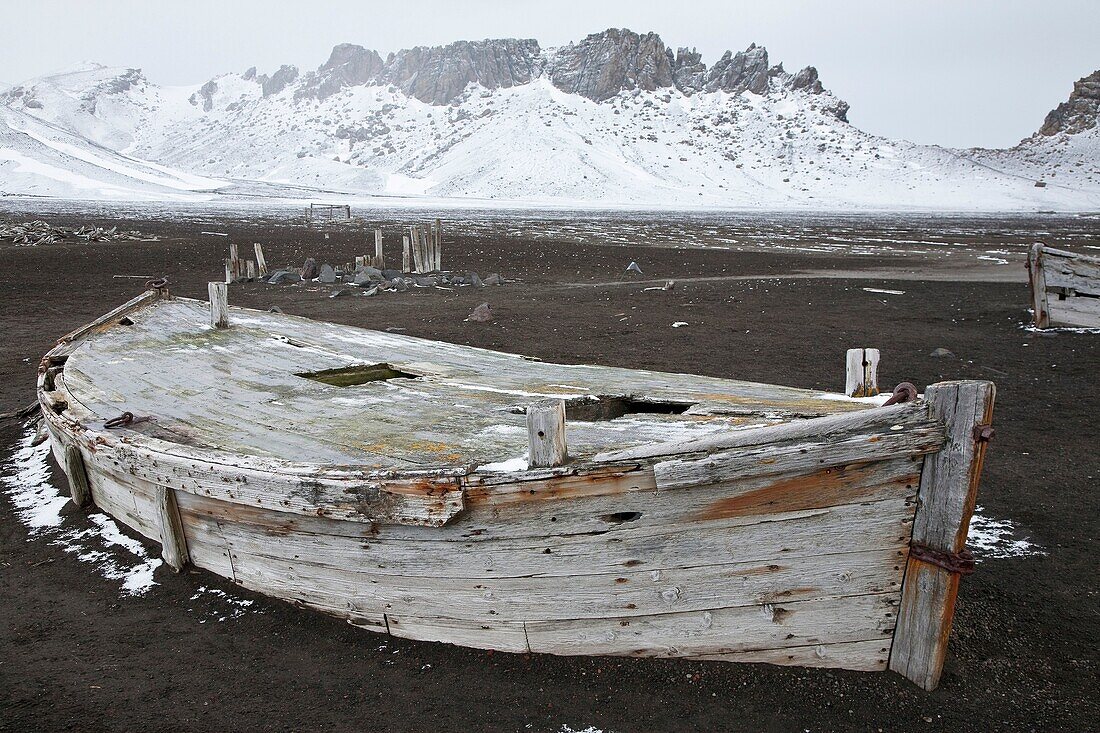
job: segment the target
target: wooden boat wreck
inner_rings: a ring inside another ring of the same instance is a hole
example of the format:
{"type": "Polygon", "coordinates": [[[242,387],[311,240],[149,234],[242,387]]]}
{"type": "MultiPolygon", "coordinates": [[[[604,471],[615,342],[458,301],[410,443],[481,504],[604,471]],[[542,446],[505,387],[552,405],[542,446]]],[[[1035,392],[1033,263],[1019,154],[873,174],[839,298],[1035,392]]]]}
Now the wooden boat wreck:
{"type": "Polygon", "coordinates": [[[1035,327],[1040,328],[1063,326],[1100,328],[1100,258],[1077,254],[1036,243],[1029,252],[1028,267],[1035,327]]]}
{"type": "Polygon", "coordinates": [[[888,406],[805,390],[714,378],[603,367],[550,364],[520,356],[227,306],[224,284],[211,283],[211,303],[151,290],[60,340],[42,360],[38,391],[55,456],[68,475],[74,501],[95,506],[162,546],[165,562],[177,570],[189,562],[255,591],[340,617],[357,626],[402,637],[513,652],[674,657],[874,670],[893,669],[931,690],[940,677],[960,574],[970,568],[964,546],[991,422],[995,388],[988,382],[948,382],[930,386],[922,398],[888,406]]]}

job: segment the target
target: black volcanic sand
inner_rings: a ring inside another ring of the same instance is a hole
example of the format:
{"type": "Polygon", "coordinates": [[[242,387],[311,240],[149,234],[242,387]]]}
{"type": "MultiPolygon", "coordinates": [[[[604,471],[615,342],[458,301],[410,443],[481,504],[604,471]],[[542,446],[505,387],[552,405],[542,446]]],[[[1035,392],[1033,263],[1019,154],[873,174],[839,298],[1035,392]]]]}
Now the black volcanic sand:
{"type": "MultiPolygon", "coordinates": [[[[833,390],[842,388],[845,348],[870,345],[882,349],[882,383],[987,377],[997,382],[996,438],[988,457],[979,502],[988,516],[1011,519],[1048,555],[983,561],[962,586],[945,672],[939,690],[927,694],[896,675],[668,660],[511,655],[382,637],[306,610],[256,596],[204,571],[157,572],[158,585],[142,597],[122,596],[115,582],[43,539],[31,539],[6,499],[0,505],[0,730],[232,731],[237,730],[559,731],[565,726],[618,732],[664,730],[823,731],[1008,731],[1097,730],[1098,720],[1096,560],[1100,335],[1027,332],[1027,284],[838,278],[775,280],[784,273],[900,267],[894,259],[599,246],[505,237],[447,241],[445,263],[524,280],[496,288],[420,289],[403,294],[328,299],[329,287],[246,284],[231,287],[231,303],[376,328],[575,363],[586,362],[687,372],[833,390]],[[628,261],[637,260],[650,280],[679,279],[672,292],[644,292],[640,283],[615,284],[628,261]],[[218,622],[227,605],[201,586],[256,600],[248,613],[218,622]],[[481,301],[491,302],[497,320],[487,325],[462,322],[481,301]],[[774,279],[691,281],[688,277],[757,275],[774,279]],[[946,347],[958,357],[930,358],[935,347],[946,347]],[[905,295],[869,293],[863,287],[903,290],[905,295]]],[[[225,242],[197,234],[213,224],[128,221],[124,225],[166,235],[164,242],[0,248],[4,275],[0,290],[0,412],[31,402],[36,364],[55,339],[141,291],[143,280],[112,278],[116,274],[168,275],[177,294],[204,298],[206,281],[219,278],[225,242]]],[[[219,223],[243,244],[263,236],[270,264],[299,263],[307,253],[332,262],[350,261],[364,235],[335,229],[329,237],[301,226],[219,223]]],[[[0,426],[0,452],[6,458],[20,427],[0,426]]],[[[912,278],[921,265],[910,258],[901,264],[912,278]]],[[[89,526],[90,519],[76,512],[65,521],[89,526]]]]}

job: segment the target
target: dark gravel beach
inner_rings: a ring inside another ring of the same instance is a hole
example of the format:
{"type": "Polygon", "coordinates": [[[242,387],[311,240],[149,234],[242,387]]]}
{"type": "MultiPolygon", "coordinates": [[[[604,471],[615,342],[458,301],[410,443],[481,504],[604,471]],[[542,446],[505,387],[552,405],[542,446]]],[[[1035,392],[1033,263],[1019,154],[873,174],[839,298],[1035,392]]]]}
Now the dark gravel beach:
{"type": "MultiPolygon", "coordinates": [[[[843,389],[845,349],[870,345],[882,350],[881,383],[989,378],[997,383],[996,436],[987,459],[978,501],[987,515],[1008,520],[1046,554],[983,560],[962,585],[945,672],[939,689],[927,694],[897,675],[666,660],[509,655],[375,635],[316,613],[257,596],[207,572],[156,570],[157,585],[142,596],[120,594],[119,584],[46,539],[31,537],[9,500],[0,496],[0,730],[223,731],[271,730],[440,731],[832,731],[1087,731],[1100,727],[1096,548],[1100,462],[1096,447],[1100,334],[1028,331],[1028,294],[1022,254],[1036,237],[1072,247],[1100,240],[1100,220],[1019,223],[984,238],[980,221],[955,238],[951,258],[903,233],[896,247],[858,254],[812,242],[843,239],[825,224],[800,236],[798,247],[685,247],[666,237],[658,247],[640,237],[530,236],[534,225],[512,226],[498,213],[487,224],[446,230],[444,267],[504,275],[506,285],[329,298],[333,285],[231,285],[231,303],[534,356],[547,360],[687,372],[834,391],[843,389]],[[463,321],[482,302],[490,302],[496,319],[488,324],[463,321]],[[225,598],[207,588],[255,602],[242,613],[227,614],[225,598]],[[623,274],[630,261],[639,263],[643,276],[623,274]],[[674,279],[672,290],[644,290],[674,279]],[[940,346],[954,356],[930,356],[940,346]]],[[[168,276],[175,294],[206,298],[206,282],[222,277],[225,239],[200,232],[225,231],[247,251],[262,241],[270,269],[310,257],[341,264],[368,250],[364,229],[218,212],[176,220],[97,211],[94,217],[72,211],[49,216],[50,223],[116,225],[160,236],[156,242],[63,243],[26,248],[0,243],[0,413],[32,402],[37,362],[57,338],[139,293],[147,276],[168,276]]],[[[12,421],[0,424],[0,460],[7,461],[24,428],[12,421]]],[[[705,223],[685,219],[678,227],[697,243],[712,235],[705,223]]],[[[24,222],[41,212],[11,210],[0,218],[24,222]]],[[[64,521],[80,526],[93,520],[75,510],[64,521]]],[[[399,254],[391,227],[386,256],[399,254]]],[[[53,482],[64,491],[65,479],[55,467],[53,482]]]]}

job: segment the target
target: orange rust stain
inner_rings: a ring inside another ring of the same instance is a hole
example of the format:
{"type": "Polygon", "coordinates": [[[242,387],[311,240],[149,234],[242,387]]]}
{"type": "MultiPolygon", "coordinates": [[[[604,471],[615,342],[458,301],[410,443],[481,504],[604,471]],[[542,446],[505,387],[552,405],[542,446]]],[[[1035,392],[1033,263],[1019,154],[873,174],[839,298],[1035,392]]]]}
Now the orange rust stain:
{"type": "MultiPolygon", "coordinates": [[[[758,489],[713,502],[693,517],[694,520],[712,520],[751,515],[818,508],[860,501],[883,493],[883,485],[869,482],[873,467],[863,463],[825,469],[812,474],[782,479],[758,489]]],[[[912,481],[914,477],[902,477],[891,482],[890,487],[902,487],[912,481]]]]}

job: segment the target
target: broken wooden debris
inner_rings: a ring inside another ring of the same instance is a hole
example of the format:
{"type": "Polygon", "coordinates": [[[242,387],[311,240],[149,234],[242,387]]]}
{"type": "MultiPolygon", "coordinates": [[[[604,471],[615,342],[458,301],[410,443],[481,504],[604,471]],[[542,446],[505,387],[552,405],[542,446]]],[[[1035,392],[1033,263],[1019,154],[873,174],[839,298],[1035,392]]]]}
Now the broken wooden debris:
{"type": "Polygon", "coordinates": [[[0,242],[6,241],[23,246],[32,246],[54,243],[67,240],[82,240],[88,242],[138,241],[156,241],[157,237],[135,230],[121,231],[115,226],[108,229],[95,226],[66,227],[52,225],[42,219],[21,223],[0,222],[0,242]]]}
{"type": "Polygon", "coordinates": [[[1033,323],[1036,328],[1045,328],[1057,325],[1100,328],[1100,257],[1087,256],[1048,247],[1039,242],[1031,247],[1027,261],[1033,313],[1033,323]]]}
{"type": "Polygon", "coordinates": [[[566,462],[567,456],[565,401],[561,399],[546,399],[528,405],[526,412],[526,419],[528,435],[528,468],[550,468],[562,465],[566,462]]]}

